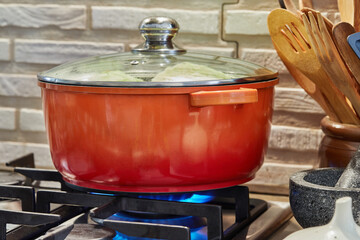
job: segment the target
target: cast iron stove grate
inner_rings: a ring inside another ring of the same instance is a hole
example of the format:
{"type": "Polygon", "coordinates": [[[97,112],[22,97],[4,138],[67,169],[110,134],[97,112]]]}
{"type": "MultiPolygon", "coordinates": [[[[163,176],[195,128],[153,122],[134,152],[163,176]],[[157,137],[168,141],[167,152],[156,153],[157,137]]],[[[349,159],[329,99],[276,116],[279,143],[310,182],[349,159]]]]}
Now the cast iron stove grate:
{"type": "MultiPolygon", "coordinates": [[[[205,204],[199,203],[189,203],[147,199],[140,199],[135,197],[119,196],[114,197],[97,195],[77,192],[70,193],[61,191],[55,191],[39,190],[37,193],[41,203],[37,210],[43,212],[48,212],[50,203],[57,203],[75,205],[92,206],[96,205],[100,206],[90,210],[90,217],[94,222],[132,237],[152,238],[159,239],[190,240],[190,228],[185,226],[180,226],[164,224],[158,224],[142,222],[133,222],[113,220],[107,219],[120,211],[130,211],[183,216],[193,216],[202,217],[207,219],[207,233],[208,239],[231,239],[242,229],[259,215],[266,210],[267,206],[266,202],[259,200],[251,199],[253,207],[250,211],[249,195],[248,188],[241,186],[231,188],[211,191],[197,192],[197,194],[217,194],[223,198],[231,198],[235,199],[235,211],[236,219],[234,224],[223,232],[222,213],[223,206],[217,202],[205,204]],[[108,201],[112,200],[106,204],[102,205],[102,201],[108,201]]],[[[54,237],[55,234],[65,234],[61,230],[47,235],[54,237]]],[[[65,225],[59,228],[68,229],[65,225]]]]}
{"type": "Polygon", "coordinates": [[[131,222],[114,220],[109,217],[120,211],[131,211],[183,216],[195,216],[207,219],[207,239],[231,239],[246,228],[254,219],[267,209],[267,202],[256,199],[249,199],[249,192],[246,186],[237,186],[224,189],[196,192],[200,195],[212,195],[216,197],[210,203],[192,203],[147,199],[143,199],[134,194],[120,193],[116,196],[92,194],[82,192],[68,188],[57,171],[31,168],[15,167],[14,171],[20,173],[33,180],[59,181],[61,185],[61,190],[36,189],[32,186],[0,186],[0,193],[0,198],[22,198],[23,211],[0,211],[0,227],[1,239],[65,239],[76,223],[70,221],[74,216],[77,220],[76,224],[98,223],[103,226],[133,237],[142,237],[160,239],[172,239],[191,240],[190,227],[165,224],[158,224],[142,222],[131,222]],[[223,224],[222,211],[230,207],[234,209],[235,222],[223,232],[223,224]],[[24,225],[6,233],[6,223],[12,223],[24,225]],[[12,196],[1,196],[2,193],[15,188],[17,193],[12,196]],[[59,204],[60,208],[50,211],[50,204],[59,204]],[[80,218],[81,214],[89,215],[89,218],[80,218]],[[79,222],[79,218],[87,220],[79,222]],[[25,193],[18,193],[25,189],[25,193]],[[13,217],[8,217],[14,213],[13,217]]]}

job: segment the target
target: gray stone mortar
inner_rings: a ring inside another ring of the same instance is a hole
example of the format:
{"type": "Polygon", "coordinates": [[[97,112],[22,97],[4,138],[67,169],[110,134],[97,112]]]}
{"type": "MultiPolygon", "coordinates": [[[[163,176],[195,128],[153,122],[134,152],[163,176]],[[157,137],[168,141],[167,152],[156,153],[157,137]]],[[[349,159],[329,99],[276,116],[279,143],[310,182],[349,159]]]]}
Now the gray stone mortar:
{"type": "Polygon", "coordinates": [[[360,188],[345,188],[335,187],[336,182],[337,182],[344,170],[339,168],[320,168],[320,169],[301,171],[294,174],[290,177],[290,204],[295,218],[302,227],[304,228],[316,226],[321,226],[329,223],[333,216],[336,200],[343,197],[348,196],[352,198],[353,216],[357,224],[360,225],[360,188]]]}

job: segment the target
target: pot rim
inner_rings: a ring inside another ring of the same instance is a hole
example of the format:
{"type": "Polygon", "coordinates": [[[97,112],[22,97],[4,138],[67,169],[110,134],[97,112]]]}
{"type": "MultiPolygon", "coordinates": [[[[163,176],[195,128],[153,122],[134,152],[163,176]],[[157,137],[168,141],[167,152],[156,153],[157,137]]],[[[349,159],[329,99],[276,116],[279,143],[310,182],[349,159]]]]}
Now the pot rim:
{"type": "Polygon", "coordinates": [[[181,87],[194,87],[217,86],[223,85],[244,84],[248,84],[265,82],[270,81],[277,79],[278,74],[277,72],[267,76],[255,77],[249,77],[230,79],[218,80],[198,81],[176,82],[133,82],[111,81],[86,81],[69,80],[52,77],[42,75],[40,72],[37,76],[38,80],[45,83],[49,83],[61,85],[81,86],[90,87],[109,87],[132,88],[158,88],[181,87]]]}
{"type": "Polygon", "coordinates": [[[89,93],[104,94],[144,94],[148,95],[159,94],[187,94],[199,91],[210,90],[227,90],[232,89],[247,88],[258,89],[272,87],[276,85],[280,79],[276,78],[271,80],[255,82],[240,84],[216,85],[212,86],[207,86],[167,87],[130,87],[126,86],[120,87],[95,86],[91,86],[59,84],[44,82],[39,80],[37,85],[44,89],[67,92],[89,93]]]}

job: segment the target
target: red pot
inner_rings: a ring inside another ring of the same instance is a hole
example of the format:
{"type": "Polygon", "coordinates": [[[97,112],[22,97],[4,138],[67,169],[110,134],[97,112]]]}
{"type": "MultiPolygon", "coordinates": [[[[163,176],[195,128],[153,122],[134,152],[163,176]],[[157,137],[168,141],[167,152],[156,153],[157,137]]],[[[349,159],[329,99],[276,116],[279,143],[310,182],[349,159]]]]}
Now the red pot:
{"type": "MultiPolygon", "coordinates": [[[[78,187],[110,191],[137,192],[172,192],[195,191],[227,187],[243,183],[252,179],[262,164],[268,141],[272,112],[274,86],[277,82],[276,73],[239,60],[220,58],[222,65],[241,67],[243,77],[224,81],[210,81],[162,84],[151,82],[136,83],[87,81],[77,78],[70,78],[69,74],[86,69],[86,77],[90,72],[98,70],[99,58],[91,58],[78,62],[70,63],[39,74],[39,85],[42,89],[43,107],[52,159],[56,168],[63,176],[65,181],[78,187]],[[244,65],[246,65],[246,76],[244,77],[244,65]]],[[[154,63],[164,60],[164,56],[145,55],[146,61],[143,54],[135,55],[131,53],[100,58],[101,62],[127,60],[120,66],[126,66],[130,56],[132,63],[141,61],[154,63]]],[[[218,65],[219,57],[215,61],[207,55],[200,55],[202,63],[207,62],[214,68],[218,65]]],[[[166,63],[174,56],[172,52],[170,57],[164,51],[166,63]]],[[[186,58],[189,62],[189,55],[177,55],[176,59],[186,58]]],[[[146,71],[154,70],[150,66],[146,71]]]]}

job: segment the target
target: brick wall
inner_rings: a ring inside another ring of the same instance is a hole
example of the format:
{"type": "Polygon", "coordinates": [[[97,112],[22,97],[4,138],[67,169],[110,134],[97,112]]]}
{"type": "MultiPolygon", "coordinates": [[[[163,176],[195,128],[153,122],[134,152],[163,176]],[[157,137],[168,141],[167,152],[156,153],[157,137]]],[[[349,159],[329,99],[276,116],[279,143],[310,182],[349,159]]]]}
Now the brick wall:
{"type": "MultiPolygon", "coordinates": [[[[253,184],[287,185],[288,175],[292,172],[316,165],[318,146],[322,136],[319,126],[320,119],[324,116],[323,112],[318,106],[295,82],[288,73],[273,49],[266,25],[266,19],[269,12],[278,6],[277,0],[241,0],[237,1],[215,0],[187,0],[177,1],[155,0],[151,1],[141,0],[79,0],[75,1],[65,0],[46,1],[42,0],[20,0],[16,2],[8,0],[2,0],[0,6],[0,164],[28,152],[34,152],[39,167],[52,167],[46,137],[41,107],[40,91],[36,82],[36,73],[72,59],[88,56],[127,51],[142,41],[137,29],[140,20],[149,15],[165,15],[175,18],[182,28],[176,39],[179,46],[192,50],[227,56],[236,56],[280,71],[281,83],[276,87],[275,106],[272,132],[266,161],[253,184]]],[[[314,1],[314,7],[328,13],[330,19],[338,18],[335,0],[314,1]]]]}

